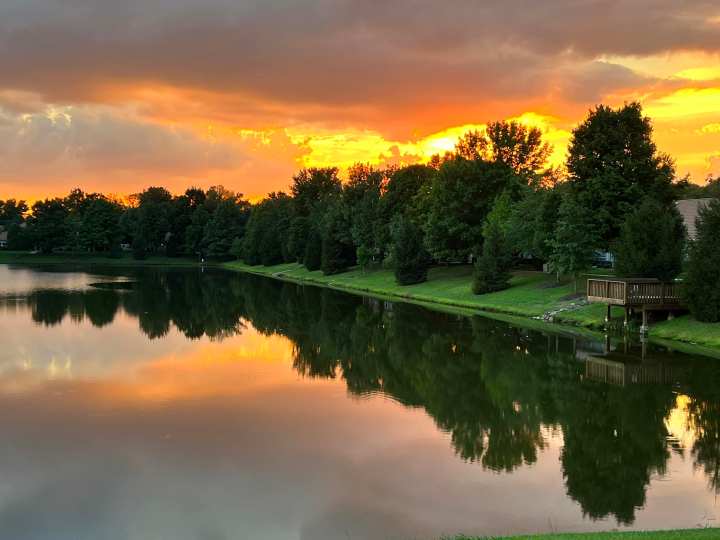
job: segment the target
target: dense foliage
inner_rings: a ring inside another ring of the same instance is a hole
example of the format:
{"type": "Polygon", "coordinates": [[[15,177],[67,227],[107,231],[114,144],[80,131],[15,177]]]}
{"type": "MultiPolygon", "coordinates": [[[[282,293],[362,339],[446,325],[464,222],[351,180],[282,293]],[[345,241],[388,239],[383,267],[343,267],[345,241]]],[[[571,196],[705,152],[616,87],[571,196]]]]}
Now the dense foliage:
{"type": "Polygon", "coordinates": [[[484,129],[470,131],[460,137],[453,152],[433,156],[429,163],[380,168],[365,164],[350,166],[342,177],[338,167],[304,168],[294,176],[288,193],[272,193],[254,204],[218,185],[207,190],[192,188],[177,196],[160,187],[151,187],[123,201],[74,189],[67,197],[34,202],[31,209],[22,201],[0,201],[0,232],[8,232],[9,248],[118,254],[121,245],[139,259],[160,254],[219,260],[236,258],[250,265],[303,264],[307,269],[333,275],[357,264],[365,271],[382,266],[394,268],[398,283],[407,284],[425,280],[431,264],[475,263],[474,292],[482,293],[506,287],[513,262],[538,268],[545,263],[559,275],[577,276],[590,267],[599,252],[615,251],[620,273],[669,279],[678,274],[682,257],[682,224],[673,204],[678,198],[720,197],[720,178],[699,187],[685,178],[673,182],[674,166],[670,158],[658,152],[652,138],[652,125],[637,102],[615,109],[599,104],[573,132],[566,168],[547,166],[552,148],[543,140],[543,131],[516,121],[489,122],[484,129]]]}
{"type": "Polygon", "coordinates": [[[423,243],[422,230],[406,216],[401,216],[394,225],[392,233],[393,243],[393,258],[396,280],[399,285],[409,285],[426,281],[429,267],[431,260],[430,256],[424,248],[423,243]]]}
{"type": "Polygon", "coordinates": [[[720,322],[720,199],[715,199],[705,208],[701,209],[697,223],[697,236],[690,248],[690,254],[687,275],[685,279],[685,295],[691,311],[695,318],[701,321],[712,322],[720,322]]]}
{"type": "Polygon", "coordinates": [[[472,288],[474,294],[484,294],[503,290],[509,287],[510,271],[512,260],[512,254],[508,243],[506,229],[511,210],[510,201],[508,194],[504,194],[498,198],[483,227],[483,243],[482,252],[475,264],[472,288]]]}
{"type": "Polygon", "coordinates": [[[624,218],[634,210],[639,202],[648,196],[666,204],[672,200],[672,180],[675,168],[669,157],[658,152],[652,140],[652,126],[649,118],[643,116],[641,106],[636,102],[617,109],[601,105],[591,111],[587,119],[573,131],[567,163],[570,184],[574,192],[576,202],[592,219],[602,245],[607,248],[618,238],[624,218]]]}
{"type": "Polygon", "coordinates": [[[671,281],[681,273],[684,254],[686,231],[682,218],[675,205],[665,205],[648,198],[627,218],[621,229],[620,237],[615,247],[616,259],[615,264],[617,273],[622,276],[656,278],[666,281],[671,281]]]}

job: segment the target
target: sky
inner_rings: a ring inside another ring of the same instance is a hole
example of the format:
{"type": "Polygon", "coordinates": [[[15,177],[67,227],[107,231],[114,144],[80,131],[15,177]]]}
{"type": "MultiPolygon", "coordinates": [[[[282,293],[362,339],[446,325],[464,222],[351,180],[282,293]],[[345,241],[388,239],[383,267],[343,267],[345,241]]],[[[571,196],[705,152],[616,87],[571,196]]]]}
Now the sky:
{"type": "Polygon", "coordinates": [[[221,185],[252,198],[288,187],[293,173],[304,166],[348,166],[357,161],[382,165],[419,162],[453,147],[459,134],[497,119],[515,119],[541,128],[554,148],[552,163],[562,164],[573,127],[598,103],[618,106],[637,99],[653,121],[658,148],[675,158],[679,176],[689,174],[697,184],[720,172],[720,3],[716,0],[484,0],[123,0],[0,0],[0,199],[13,197],[33,199],[64,194],[72,187],[123,195],[157,184],[179,193],[189,186],[221,185]]]}

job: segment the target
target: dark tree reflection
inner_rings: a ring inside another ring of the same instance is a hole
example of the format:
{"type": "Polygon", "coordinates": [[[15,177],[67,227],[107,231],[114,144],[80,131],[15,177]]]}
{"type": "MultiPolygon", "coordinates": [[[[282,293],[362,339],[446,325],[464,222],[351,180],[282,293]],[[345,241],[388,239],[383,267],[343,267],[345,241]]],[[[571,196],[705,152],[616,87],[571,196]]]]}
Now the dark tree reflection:
{"type": "MultiPolygon", "coordinates": [[[[88,320],[95,326],[108,325],[120,311],[137,318],[140,329],[150,338],[161,338],[174,327],[192,340],[204,336],[217,340],[240,333],[248,320],[260,334],[286,336],[293,344],[294,368],[305,377],[340,378],[354,395],[382,393],[407,406],[423,408],[449,437],[457,456],[500,474],[535,464],[553,434],[561,434],[564,445],[560,457],[567,494],[579,503],[586,515],[594,519],[614,516],[621,524],[632,524],[636,510],[645,504],[646,491],[653,475],[664,475],[670,453],[666,420],[675,403],[678,390],[688,395],[688,415],[696,437],[691,453],[697,467],[707,475],[711,488],[720,492],[720,366],[682,355],[658,356],[655,361],[682,365],[688,375],[681,383],[613,385],[588,379],[585,362],[600,350],[594,344],[570,337],[550,336],[480,317],[471,318],[439,314],[415,306],[392,303],[251,276],[199,270],[167,271],[141,269],[125,275],[127,287],[73,291],[44,290],[31,292],[24,301],[37,324],[54,325],[66,320],[88,320]]],[[[645,369],[649,365],[629,355],[624,361],[634,363],[634,369],[645,369]]],[[[15,307],[19,298],[7,299],[15,307]]]]}

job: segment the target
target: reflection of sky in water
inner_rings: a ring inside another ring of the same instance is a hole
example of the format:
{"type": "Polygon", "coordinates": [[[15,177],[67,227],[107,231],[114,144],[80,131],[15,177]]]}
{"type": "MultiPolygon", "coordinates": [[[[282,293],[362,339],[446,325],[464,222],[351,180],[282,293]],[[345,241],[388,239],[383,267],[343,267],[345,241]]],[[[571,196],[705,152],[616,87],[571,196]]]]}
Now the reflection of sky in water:
{"type": "MultiPolygon", "coordinates": [[[[344,380],[305,379],[292,369],[292,343],[284,337],[261,335],[250,326],[240,335],[220,341],[188,340],[173,328],[164,338],[148,341],[132,318],[121,312],[110,325],[100,328],[67,318],[51,328],[33,324],[26,311],[0,312],[2,343],[0,350],[0,480],[0,527],[4,537],[16,539],[231,539],[240,538],[328,540],[342,538],[431,538],[454,532],[493,534],[551,530],[589,530],[616,528],[614,519],[594,522],[583,518],[580,506],[567,497],[560,462],[563,438],[560,430],[543,429],[548,444],[534,465],[521,467],[510,474],[497,474],[456,458],[448,438],[421,408],[408,408],[379,395],[359,399],[348,394],[344,380]]],[[[668,460],[667,475],[649,485],[646,507],[636,513],[636,528],[692,527],[716,515],[716,503],[702,472],[693,470],[693,461],[676,453],[668,460]]],[[[686,444],[691,444],[682,397],[666,422],[672,432],[686,444]]],[[[80,276],[62,278],[77,284],[88,278],[80,276]]],[[[32,285],[32,275],[23,274],[24,286],[32,285]]]]}
{"type": "Polygon", "coordinates": [[[27,268],[16,267],[0,264],[0,295],[7,295],[28,292],[34,289],[83,289],[95,281],[114,281],[116,278],[63,270],[55,270],[52,266],[35,270],[27,268]]]}

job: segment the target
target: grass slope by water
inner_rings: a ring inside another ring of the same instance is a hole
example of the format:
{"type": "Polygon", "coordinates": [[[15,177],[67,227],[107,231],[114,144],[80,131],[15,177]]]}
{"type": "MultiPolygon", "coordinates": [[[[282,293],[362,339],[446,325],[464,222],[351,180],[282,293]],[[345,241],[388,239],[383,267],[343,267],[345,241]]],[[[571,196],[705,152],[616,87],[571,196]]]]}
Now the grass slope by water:
{"type": "MultiPolygon", "coordinates": [[[[431,269],[426,282],[408,286],[397,286],[392,270],[372,270],[364,272],[356,268],[337,275],[325,276],[319,271],[309,271],[297,263],[284,264],[267,267],[246,265],[240,262],[231,262],[222,265],[230,269],[299,282],[310,283],[355,292],[464,310],[479,310],[528,318],[540,317],[549,312],[557,312],[553,318],[554,322],[586,328],[599,329],[603,327],[606,307],[600,303],[576,307],[572,284],[555,285],[553,276],[535,272],[519,272],[513,276],[510,289],[483,295],[473,295],[470,289],[472,268],[468,266],[437,267],[431,269]]],[[[651,328],[650,334],[653,339],[668,340],[701,347],[694,351],[700,354],[717,353],[720,348],[720,324],[699,323],[687,315],[670,321],[656,322],[651,328]]],[[[617,310],[617,315],[621,317],[621,310],[617,310]]]]}
{"type": "Polygon", "coordinates": [[[397,285],[392,271],[386,270],[363,271],[356,269],[326,277],[319,271],[309,271],[297,263],[277,265],[272,267],[250,266],[236,261],[222,266],[236,270],[301,282],[306,282],[385,296],[470,309],[492,311],[527,317],[541,316],[546,312],[556,307],[572,303],[565,298],[572,293],[571,285],[547,286],[553,282],[547,275],[532,272],[516,274],[511,281],[512,287],[504,291],[482,295],[473,295],[470,290],[472,268],[468,266],[437,267],[430,270],[428,282],[407,286],[397,285]]]}
{"type": "MultiPolygon", "coordinates": [[[[720,529],[705,528],[707,529],[693,529],[673,531],[643,532],[618,532],[596,533],[568,533],[543,535],[510,537],[503,539],[498,538],[495,540],[701,540],[720,539],[720,529]]],[[[452,540],[491,540],[488,538],[476,538],[460,536],[452,540]]]]}

